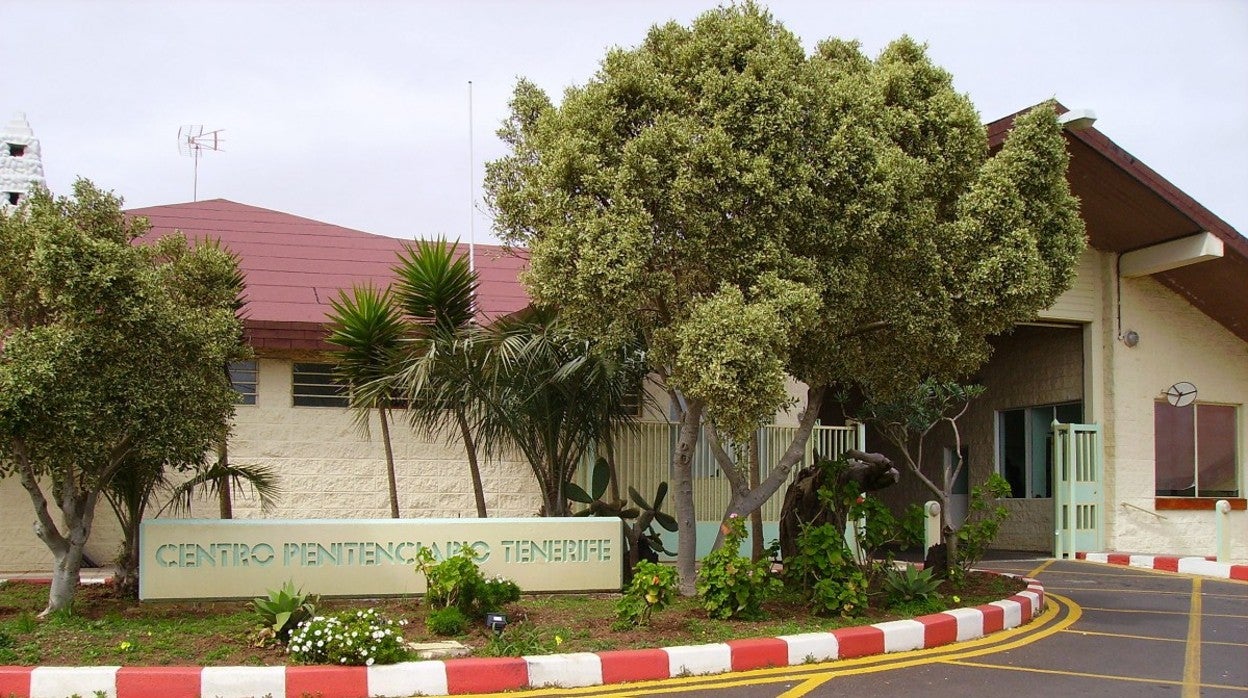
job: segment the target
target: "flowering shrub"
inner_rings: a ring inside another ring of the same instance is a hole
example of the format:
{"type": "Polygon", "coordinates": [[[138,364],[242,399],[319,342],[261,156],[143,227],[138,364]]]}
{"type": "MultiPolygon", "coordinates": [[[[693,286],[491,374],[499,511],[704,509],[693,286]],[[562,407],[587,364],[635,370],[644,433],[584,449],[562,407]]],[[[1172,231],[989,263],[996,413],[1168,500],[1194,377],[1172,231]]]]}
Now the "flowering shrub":
{"type": "Polygon", "coordinates": [[[401,628],[407,621],[395,622],[380,615],[372,608],[365,610],[343,612],[327,616],[316,616],[299,624],[290,637],[288,652],[298,662],[304,664],[332,664],[355,665],[391,664],[407,660],[408,653],[404,646],[401,628]]]}
{"type": "Polygon", "coordinates": [[[634,576],[616,606],[617,624],[621,629],[648,624],[650,616],[654,611],[661,611],[669,605],[678,587],[678,574],[674,568],[644,560],[640,560],[634,570],[634,576]]]}
{"type": "Polygon", "coordinates": [[[697,578],[697,591],[702,600],[704,607],[712,618],[723,619],[733,618],[756,619],[762,615],[761,606],[766,597],[781,586],[780,581],[770,574],[770,559],[764,559],[754,562],[747,558],[739,555],[739,546],[746,536],[744,520],[734,513],[725,524],[725,533],[723,545],[705,557],[697,578]]]}
{"type": "Polygon", "coordinates": [[[501,610],[506,604],[518,602],[521,594],[521,588],[514,582],[501,575],[490,578],[484,579],[477,590],[476,597],[477,610],[481,613],[491,612],[501,610]]]}

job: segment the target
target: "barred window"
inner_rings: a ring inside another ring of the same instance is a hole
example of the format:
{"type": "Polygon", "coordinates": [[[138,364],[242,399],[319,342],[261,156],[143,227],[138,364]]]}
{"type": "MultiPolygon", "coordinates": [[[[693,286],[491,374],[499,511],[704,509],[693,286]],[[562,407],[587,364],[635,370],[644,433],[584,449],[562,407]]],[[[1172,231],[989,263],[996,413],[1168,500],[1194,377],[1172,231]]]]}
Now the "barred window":
{"type": "Polygon", "coordinates": [[[229,364],[229,374],[232,386],[237,393],[237,404],[250,405],[255,405],[257,396],[258,369],[256,360],[233,362],[229,364]]]}
{"type": "Polygon", "coordinates": [[[333,374],[334,365],[326,363],[297,363],[293,363],[293,378],[292,382],[293,402],[294,406],[327,407],[347,407],[349,403],[348,392],[346,385],[337,380],[333,374]]]}

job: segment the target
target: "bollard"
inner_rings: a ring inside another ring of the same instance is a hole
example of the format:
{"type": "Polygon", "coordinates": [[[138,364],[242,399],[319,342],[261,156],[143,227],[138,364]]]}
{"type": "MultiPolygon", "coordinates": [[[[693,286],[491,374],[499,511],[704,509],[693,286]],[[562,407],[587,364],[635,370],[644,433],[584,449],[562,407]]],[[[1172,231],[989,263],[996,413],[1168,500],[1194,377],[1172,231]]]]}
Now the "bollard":
{"type": "Polygon", "coordinates": [[[943,541],[941,521],[941,507],[938,501],[927,501],[924,506],[924,556],[932,546],[939,544],[943,541]]]}
{"type": "Polygon", "coordinates": [[[1214,507],[1215,527],[1216,557],[1218,562],[1229,562],[1231,542],[1229,533],[1230,529],[1229,521],[1231,508],[1229,501],[1223,499],[1216,502],[1214,507]]]}

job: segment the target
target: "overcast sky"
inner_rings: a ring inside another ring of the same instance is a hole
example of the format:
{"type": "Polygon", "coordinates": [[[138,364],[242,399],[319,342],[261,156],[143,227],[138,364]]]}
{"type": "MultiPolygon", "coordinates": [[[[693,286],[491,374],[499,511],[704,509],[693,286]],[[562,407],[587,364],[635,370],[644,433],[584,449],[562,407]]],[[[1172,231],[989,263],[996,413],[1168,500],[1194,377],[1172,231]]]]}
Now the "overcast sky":
{"type": "MultiPolygon", "coordinates": [[[[63,194],[80,175],[122,195],[131,208],[192,200],[193,160],[178,154],[178,127],[190,123],[224,131],[224,152],[205,154],[199,164],[198,198],[222,198],[397,237],[469,237],[470,216],[478,243],[490,240],[490,216],[470,196],[480,201],[483,163],[504,153],[495,135],[517,76],[528,77],[558,99],[564,88],[591,78],[608,46],[636,46],[652,24],[673,19],[686,24],[714,2],[593,0],[273,2],[0,0],[0,125],[21,110],[41,141],[48,185],[63,194]]],[[[1248,235],[1248,0],[846,1],[773,0],[767,7],[808,46],[830,36],[857,39],[871,56],[903,32],[928,43],[932,59],[953,73],[957,89],[969,94],[986,122],[1055,96],[1070,108],[1093,108],[1102,132],[1239,230],[1248,235]]]]}

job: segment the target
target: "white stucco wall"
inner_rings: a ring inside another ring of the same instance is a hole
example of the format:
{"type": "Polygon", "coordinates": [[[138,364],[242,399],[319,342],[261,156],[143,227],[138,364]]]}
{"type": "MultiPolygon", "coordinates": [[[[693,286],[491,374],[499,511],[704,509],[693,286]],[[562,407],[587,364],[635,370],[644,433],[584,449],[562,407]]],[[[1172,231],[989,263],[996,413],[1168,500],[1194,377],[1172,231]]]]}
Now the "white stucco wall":
{"type": "MultiPolygon", "coordinates": [[[[1238,405],[1239,496],[1243,497],[1248,486],[1248,409],[1248,344],[1199,311],[1169,289],[1149,277],[1122,280],[1122,331],[1134,330],[1140,337],[1138,346],[1130,349],[1117,339],[1113,324],[1106,323],[1105,353],[1107,365],[1108,421],[1104,446],[1107,465],[1107,544],[1110,549],[1125,552],[1207,555],[1214,553],[1214,513],[1210,510],[1195,511],[1155,510],[1153,405],[1167,387],[1182,380],[1197,385],[1199,401],[1238,405]]],[[[1234,510],[1231,514],[1232,556],[1238,560],[1248,560],[1248,513],[1234,510]]]]}

